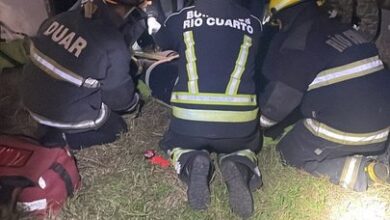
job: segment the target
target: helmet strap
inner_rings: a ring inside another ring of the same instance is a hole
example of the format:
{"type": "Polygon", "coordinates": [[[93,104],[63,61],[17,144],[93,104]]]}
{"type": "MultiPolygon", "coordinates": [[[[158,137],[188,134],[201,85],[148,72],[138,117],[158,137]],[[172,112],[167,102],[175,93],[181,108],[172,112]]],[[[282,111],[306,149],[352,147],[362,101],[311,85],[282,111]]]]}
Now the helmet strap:
{"type": "Polygon", "coordinates": [[[84,17],[86,18],[90,18],[88,19],[92,18],[93,14],[96,12],[97,8],[96,4],[94,4],[93,0],[88,0],[90,1],[85,2],[84,6],[83,4],[84,10],[84,17]]]}

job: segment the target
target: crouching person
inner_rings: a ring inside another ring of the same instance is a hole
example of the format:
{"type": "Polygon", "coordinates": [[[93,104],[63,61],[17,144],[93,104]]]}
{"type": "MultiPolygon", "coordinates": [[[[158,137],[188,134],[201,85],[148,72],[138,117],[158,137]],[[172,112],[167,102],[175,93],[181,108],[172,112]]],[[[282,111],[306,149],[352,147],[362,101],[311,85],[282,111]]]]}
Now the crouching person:
{"type": "Polygon", "coordinates": [[[215,151],[219,156],[219,166],[229,191],[231,208],[234,212],[242,217],[249,217],[253,211],[253,201],[251,191],[261,186],[261,176],[258,168],[256,155],[260,150],[263,141],[258,128],[258,108],[255,90],[254,76],[255,56],[257,52],[261,30],[261,24],[258,18],[251,15],[249,11],[233,1],[225,0],[198,0],[194,5],[168,17],[164,26],[155,36],[156,41],[162,48],[178,51],[180,57],[177,62],[179,76],[172,93],[170,101],[173,114],[169,128],[160,144],[161,148],[169,154],[175,165],[176,170],[180,177],[188,186],[187,194],[189,204],[194,210],[206,209],[210,202],[209,182],[213,172],[213,165],[210,159],[210,153],[215,151]]]}
{"type": "Polygon", "coordinates": [[[135,91],[133,81],[129,71],[131,57],[127,40],[131,38],[126,18],[133,7],[145,7],[147,2],[143,0],[92,0],[85,2],[81,8],[63,13],[45,21],[40,28],[38,35],[32,39],[30,50],[31,61],[25,68],[22,89],[22,97],[24,105],[34,119],[41,124],[45,131],[42,140],[43,144],[50,145],[67,144],[73,148],[87,147],[93,145],[111,142],[115,140],[119,133],[127,130],[127,125],[119,114],[133,111],[137,105],[139,97],[135,91]]]}
{"type": "Polygon", "coordinates": [[[278,143],[277,147],[286,163],[293,166],[303,169],[316,176],[328,176],[331,181],[344,187],[358,191],[364,191],[373,182],[384,182],[389,181],[389,157],[386,155],[390,121],[390,72],[384,66],[378,55],[375,45],[364,39],[360,33],[329,18],[321,12],[315,1],[279,1],[275,0],[270,2],[270,10],[275,23],[280,24],[280,32],[275,35],[263,67],[263,72],[270,81],[260,99],[262,114],[260,121],[263,128],[269,127],[281,121],[294,109],[300,105],[301,114],[305,117],[295,124],[294,128],[278,143]]]}

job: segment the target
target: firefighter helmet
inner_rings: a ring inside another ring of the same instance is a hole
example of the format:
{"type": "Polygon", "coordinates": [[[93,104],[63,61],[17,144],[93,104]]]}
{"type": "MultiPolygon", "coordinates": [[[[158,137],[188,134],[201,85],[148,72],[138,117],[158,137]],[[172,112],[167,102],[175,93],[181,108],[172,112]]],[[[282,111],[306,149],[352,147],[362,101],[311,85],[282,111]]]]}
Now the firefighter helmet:
{"type": "Polygon", "coordinates": [[[268,8],[269,8],[269,13],[270,11],[273,15],[281,10],[303,2],[307,1],[309,0],[270,0],[268,8]]]}
{"type": "Polygon", "coordinates": [[[116,5],[120,4],[123,5],[137,6],[144,2],[146,0],[102,0],[106,3],[116,5]]]}

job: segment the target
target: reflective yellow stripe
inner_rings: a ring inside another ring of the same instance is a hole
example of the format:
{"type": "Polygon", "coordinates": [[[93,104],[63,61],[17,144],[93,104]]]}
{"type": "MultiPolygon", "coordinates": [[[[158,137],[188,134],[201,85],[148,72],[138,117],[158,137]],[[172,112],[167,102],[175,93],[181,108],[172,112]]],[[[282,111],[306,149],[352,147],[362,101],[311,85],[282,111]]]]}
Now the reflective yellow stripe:
{"type": "Polygon", "coordinates": [[[360,170],[359,169],[362,162],[362,156],[360,155],[356,155],[358,156],[347,157],[345,161],[344,165],[340,178],[340,185],[345,188],[353,190],[357,180],[358,175],[360,170]]]}
{"type": "Polygon", "coordinates": [[[233,95],[237,94],[243,72],[244,72],[247,61],[247,60],[249,53],[249,48],[250,48],[252,44],[252,40],[249,36],[245,35],[244,36],[244,37],[242,45],[241,44],[239,55],[236,61],[236,64],[232,73],[230,77],[230,80],[226,89],[225,93],[229,95],[233,95]]]}
{"type": "Polygon", "coordinates": [[[186,65],[188,77],[188,88],[190,93],[197,93],[199,92],[198,83],[198,78],[196,62],[195,46],[194,48],[195,43],[193,37],[193,33],[192,31],[188,31],[183,33],[186,46],[186,50],[185,52],[187,63],[186,65]]]}
{"type": "Polygon", "coordinates": [[[308,91],[325,86],[337,83],[351,79],[367,75],[381,70],[385,67],[382,62],[377,55],[370,58],[365,59],[345,65],[333,68],[320,72],[309,86],[308,91]]]}
{"type": "Polygon", "coordinates": [[[256,154],[252,151],[248,149],[244,150],[243,150],[235,152],[234,154],[236,154],[236,155],[245,157],[252,161],[253,163],[257,164],[257,158],[256,154]]]}
{"type": "Polygon", "coordinates": [[[244,122],[248,122],[257,119],[258,107],[254,110],[250,111],[234,111],[212,110],[208,110],[190,109],[186,109],[174,106],[173,107],[173,115],[177,118],[187,120],[197,121],[214,122],[228,122],[233,123],[244,122]]]}
{"type": "Polygon", "coordinates": [[[219,163],[220,163],[226,158],[237,155],[238,156],[246,157],[247,158],[252,162],[255,164],[257,164],[257,155],[252,151],[248,149],[243,150],[238,151],[228,154],[224,154],[224,155],[219,157],[219,163]]]}
{"type": "Polygon", "coordinates": [[[319,122],[312,119],[306,119],[304,122],[305,127],[314,135],[335,143],[346,145],[364,145],[369,144],[380,143],[386,141],[389,133],[389,127],[378,131],[367,133],[349,133],[338,130],[330,127],[324,124],[319,122]]]}
{"type": "Polygon", "coordinates": [[[175,163],[179,161],[180,157],[184,154],[195,150],[189,149],[177,148],[173,148],[173,149],[168,151],[168,155],[170,156],[171,161],[175,163]]]}
{"type": "Polygon", "coordinates": [[[203,93],[193,94],[185,92],[173,92],[171,98],[171,102],[176,103],[192,104],[209,105],[219,105],[242,106],[256,106],[257,104],[256,95],[228,95],[217,93],[203,93]]]}

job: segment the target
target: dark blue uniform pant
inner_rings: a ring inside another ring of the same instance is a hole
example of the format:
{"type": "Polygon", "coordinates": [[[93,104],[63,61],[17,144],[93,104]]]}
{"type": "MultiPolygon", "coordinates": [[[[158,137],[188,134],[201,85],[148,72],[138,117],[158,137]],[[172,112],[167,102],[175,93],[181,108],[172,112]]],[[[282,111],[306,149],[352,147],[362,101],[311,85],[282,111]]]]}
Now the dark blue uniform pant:
{"type": "Polygon", "coordinates": [[[281,154],[283,162],[287,164],[304,170],[315,176],[324,176],[329,177],[331,182],[339,185],[343,170],[343,169],[348,159],[357,155],[361,155],[359,158],[360,167],[357,167],[358,172],[356,182],[353,189],[357,191],[363,191],[367,189],[368,183],[368,178],[364,170],[365,166],[372,156],[384,155],[386,148],[385,142],[381,143],[359,146],[351,146],[334,143],[313,135],[304,125],[302,120],[297,122],[294,128],[278,143],[277,148],[281,154]]]}
{"type": "Polygon", "coordinates": [[[103,144],[110,143],[116,140],[120,133],[127,131],[127,124],[119,114],[112,112],[111,111],[110,116],[106,122],[97,130],[92,130],[81,132],[73,132],[71,133],[54,128],[46,127],[46,131],[44,135],[41,139],[42,144],[48,146],[63,145],[67,144],[70,148],[75,149],[87,148],[93,145],[98,145],[103,144]]]}
{"type": "Polygon", "coordinates": [[[173,131],[168,130],[160,142],[160,148],[165,151],[170,150],[174,148],[179,148],[195,150],[206,150],[209,152],[214,152],[220,154],[229,154],[238,151],[248,149],[252,151],[257,154],[261,149],[263,140],[262,136],[258,130],[257,130],[252,134],[247,137],[239,138],[210,138],[196,137],[179,134],[173,131]]]}

